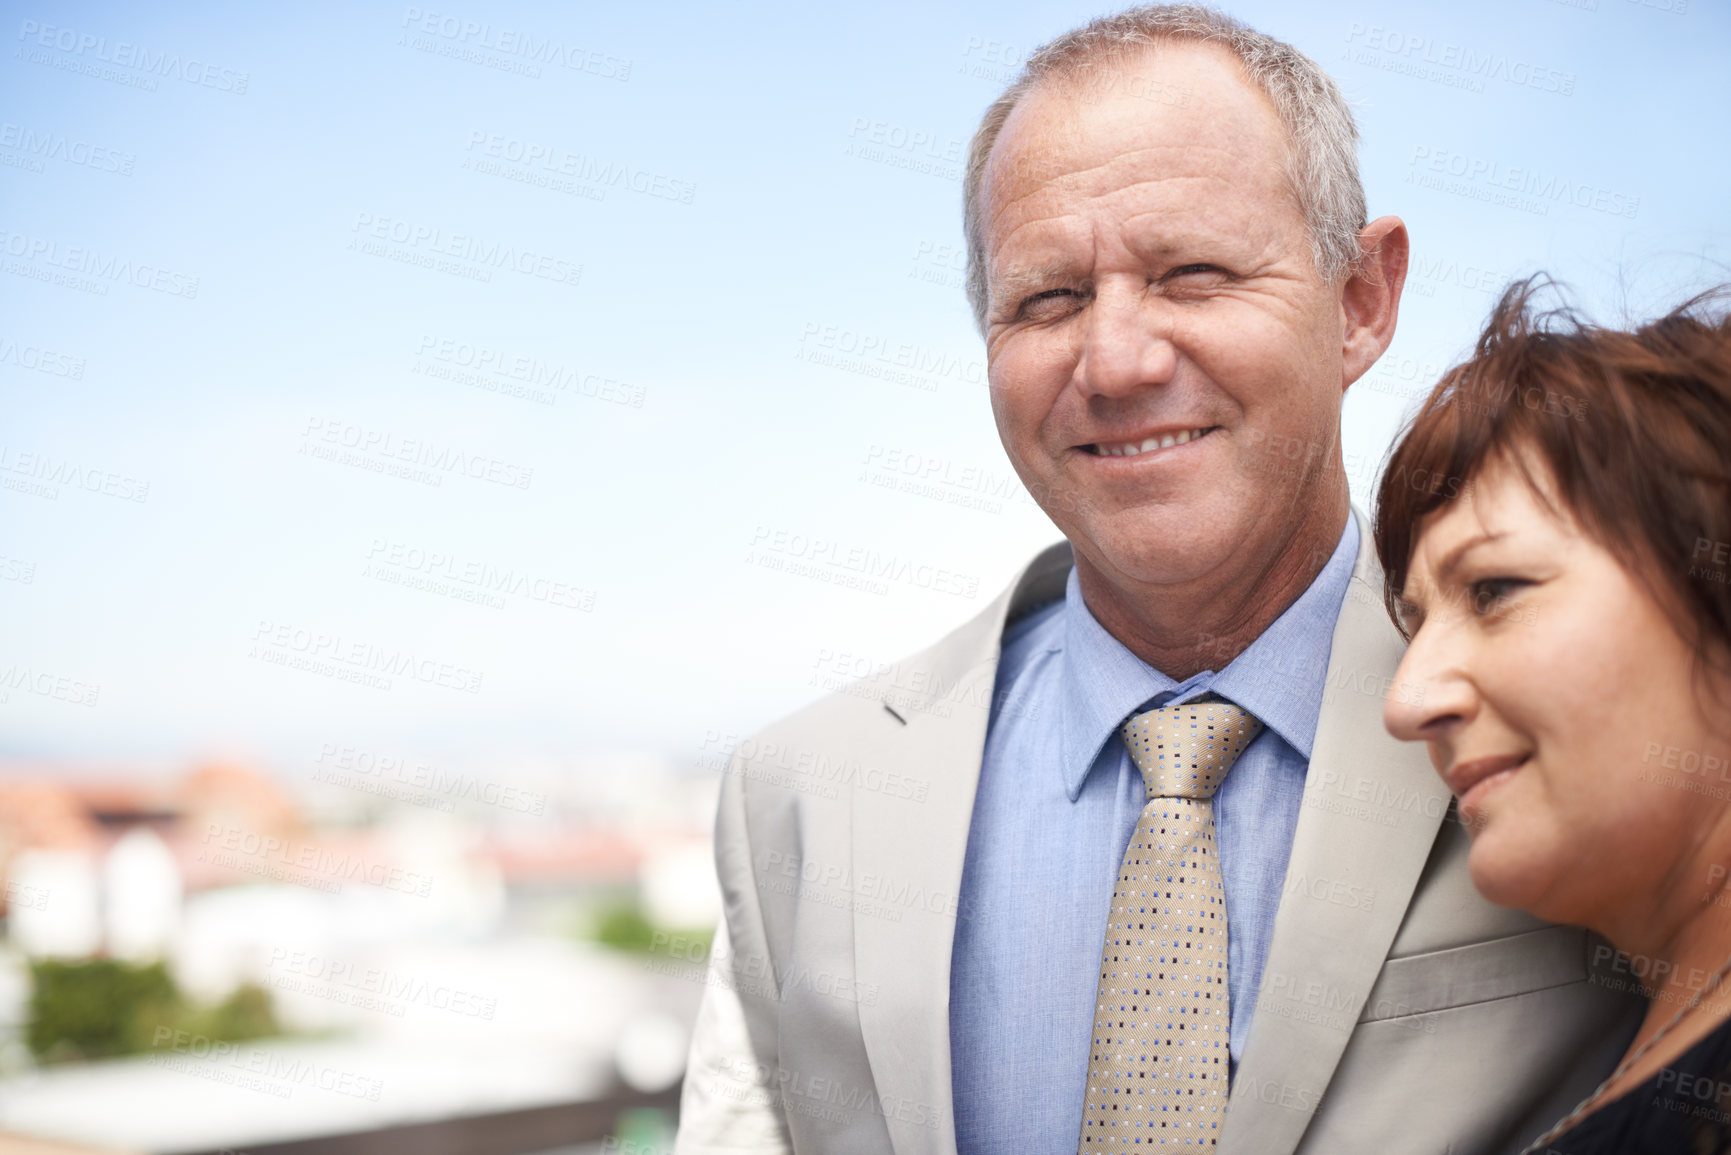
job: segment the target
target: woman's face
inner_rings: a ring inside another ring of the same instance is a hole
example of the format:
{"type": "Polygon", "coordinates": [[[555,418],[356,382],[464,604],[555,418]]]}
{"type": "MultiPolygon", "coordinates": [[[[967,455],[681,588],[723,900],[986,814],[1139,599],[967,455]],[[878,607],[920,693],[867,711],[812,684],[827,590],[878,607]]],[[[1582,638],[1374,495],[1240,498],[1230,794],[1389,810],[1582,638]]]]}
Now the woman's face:
{"type": "MultiPolygon", "coordinates": [[[[1395,678],[1404,693],[1385,704],[1385,725],[1396,738],[1426,741],[1433,764],[1460,799],[1459,815],[1472,836],[1470,875],[1488,899],[1560,922],[1644,935],[1701,903],[1726,877],[1722,860],[1715,878],[1708,836],[1724,821],[1731,792],[1731,743],[1707,724],[1692,685],[1694,654],[1643,586],[1564,512],[1552,513],[1511,465],[1495,460],[1484,467],[1460,499],[1430,516],[1416,545],[1403,596],[1412,608],[1407,625],[1416,631],[1395,678]]],[[[1554,496],[1548,472],[1528,457],[1534,477],[1554,496]]]]}

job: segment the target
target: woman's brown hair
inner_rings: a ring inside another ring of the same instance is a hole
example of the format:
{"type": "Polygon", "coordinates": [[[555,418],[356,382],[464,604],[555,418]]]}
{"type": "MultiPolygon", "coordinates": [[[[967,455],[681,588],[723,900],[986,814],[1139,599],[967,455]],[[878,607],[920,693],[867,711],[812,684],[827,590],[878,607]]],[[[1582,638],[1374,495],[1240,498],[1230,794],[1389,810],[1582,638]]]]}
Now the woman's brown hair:
{"type": "Polygon", "coordinates": [[[1385,465],[1377,496],[1373,538],[1385,575],[1384,602],[1404,633],[1399,607],[1414,547],[1428,516],[1470,492],[1471,479],[1494,457],[1517,465],[1543,500],[1544,494],[1522,460],[1523,449],[1548,469],[1558,498],[1580,527],[1644,582],[1700,656],[1719,664],[1731,653],[1731,319],[1722,308],[1725,289],[1704,294],[1632,332],[1595,326],[1564,305],[1542,310],[1537,300],[1552,284],[1542,276],[1509,285],[1494,308],[1470,358],[1448,370],[1431,392],[1385,465]]]}

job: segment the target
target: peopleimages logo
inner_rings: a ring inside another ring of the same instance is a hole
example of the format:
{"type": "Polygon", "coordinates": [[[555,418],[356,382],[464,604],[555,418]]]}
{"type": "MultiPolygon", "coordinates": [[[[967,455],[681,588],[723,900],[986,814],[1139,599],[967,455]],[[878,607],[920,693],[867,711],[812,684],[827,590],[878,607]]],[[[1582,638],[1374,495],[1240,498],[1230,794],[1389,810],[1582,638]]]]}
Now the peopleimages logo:
{"type": "Polygon", "coordinates": [[[545,361],[537,357],[475,343],[423,335],[415,352],[420,359],[412,371],[491,392],[500,392],[549,405],[556,402],[559,392],[639,409],[643,408],[647,390],[644,385],[625,382],[569,363],[545,361]],[[490,379],[503,377],[526,387],[518,390],[490,379]],[[441,363],[436,366],[423,363],[428,359],[441,363]]]}
{"type": "Polygon", "coordinates": [[[1582,208],[1631,219],[1637,216],[1640,202],[1638,197],[1528,166],[1510,166],[1499,160],[1418,144],[1409,159],[1409,182],[1482,200],[1490,200],[1539,215],[1548,215],[1549,204],[1563,202],[1582,208]]]}
{"type": "Polygon", "coordinates": [[[16,690],[81,706],[96,707],[102,687],[72,677],[39,670],[15,663],[0,669],[0,704],[9,701],[11,691],[16,690]]]}
{"type": "Polygon", "coordinates": [[[458,16],[409,6],[405,8],[401,26],[408,33],[427,39],[426,50],[441,47],[459,50],[458,58],[466,58],[460,52],[480,50],[494,52],[530,70],[527,74],[536,77],[540,75],[538,65],[550,65],[624,83],[629,80],[633,61],[551,37],[458,16]]]}
{"type": "Polygon", "coordinates": [[[360,211],[353,226],[349,248],[377,256],[392,257],[431,268],[438,266],[437,258],[446,257],[463,263],[476,280],[491,281],[491,270],[505,270],[561,284],[576,285],[581,281],[583,266],[576,262],[468,234],[448,233],[441,228],[360,211]]]}
{"type": "Polygon", "coordinates": [[[85,359],[40,345],[24,344],[0,334],[0,364],[9,363],[19,368],[74,380],[83,378],[86,365],[85,359]]]}
{"type": "Polygon", "coordinates": [[[147,501],[150,483],[111,471],[93,468],[47,453],[32,451],[18,451],[13,447],[0,443],[0,484],[28,479],[41,483],[42,496],[57,500],[59,486],[141,503],[147,501]]]}
{"type": "Polygon", "coordinates": [[[1454,73],[1452,86],[1483,92],[1483,81],[1493,80],[1563,96],[1572,96],[1577,79],[1575,74],[1495,52],[1374,25],[1352,23],[1346,43],[1387,55],[1388,60],[1379,62],[1374,56],[1358,62],[1383,66],[1388,71],[1407,72],[1422,79],[1443,79],[1454,73]]]}
{"type": "Polygon", "coordinates": [[[198,297],[199,279],[161,266],[136,262],[86,246],[62,246],[57,240],[23,234],[0,228],[0,251],[7,255],[94,278],[99,282],[127,283],[134,286],[188,299],[198,297]]]}
{"type": "MultiPolygon", "coordinates": [[[[88,62],[111,65],[143,74],[138,80],[153,78],[177,79],[190,84],[240,95],[246,94],[250,74],[230,68],[215,66],[191,57],[121,41],[110,44],[105,37],[27,19],[22,21],[17,39],[30,47],[55,50],[71,58],[74,71],[83,71],[96,66],[88,62]]],[[[136,86],[155,88],[154,83],[136,86]]]]}
{"type": "Polygon", "coordinates": [[[390,677],[407,677],[420,683],[472,694],[480,693],[484,672],[399,649],[268,620],[260,620],[253,636],[248,656],[272,664],[321,674],[390,690],[390,677]]]}
{"type": "Polygon", "coordinates": [[[754,531],[747,560],[769,568],[811,576],[835,574],[857,578],[878,593],[888,592],[883,583],[891,581],[970,599],[977,595],[980,577],[949,570],[933,564],[921,563],[896,555],[884,555],[876,550],[759,524],[754,531]]]}
{"type": "MultiPolygon", "coordinates": [[[[57,160],[72,165],[124,176],[132,175],[136,157],[109,147],[46,130],[40,131],[8,122],[0,123],[0,147],[22,153],[32,161],[57,160]]],[[[39,165],[33,171],[43,171],[39,165]]]]}
{"type": "Polygon", "coordinates": [[[207,823],[198,860],[236,868],[268,864],[278,869],[273,872],[254,870],[290,882],[315,882],[316,888],[339,893],[341,882],[359,883],[427,898],[434,883],[432,876],[356,852],[212,821],[207,823]]]}
{"type": "MultiPolygon", "coordinates": [[[[362,575],[397,584],[416,584],[413,578],[425,578],[436,587],[447,583],[462,590],[462,600],[474,600],[502,609],[504,596],[513,596],[555,607],[588,612],[593,611],[597,591],[512,567],[502,567],[478,558],[462,558],[445,551],[425,549],[410,543],[375,537],[366,556],[362,575]],[[387,577],[382,571],[387,570],[398,576],[387,577]]],[[[437,587],[432,592],[448,592],[437,587]]]]}
{"type": "Polygon", "coordinates": [[[299,453],[344,464],[371,463],[378,465],[393,465],[431,479],[436,486],[447,475],[456,475],[512,488],[529,489],[534,469],[422,439],[401,437],[389,431],[364,427],[335,418],[329,420],[313,417],[308,420],[299,453]]]}
{"type": "Polygon", "coordinates": [[[478,148],[482,157],[558,177],[566,177],[604,187],[620,187],[646,196],[690,204],[695,196],[695,183],[612,160],[604,161],[593,155],[536,142],[529,142],[495,133],[471,131],[466,149],[473,158],[478,148]]]}

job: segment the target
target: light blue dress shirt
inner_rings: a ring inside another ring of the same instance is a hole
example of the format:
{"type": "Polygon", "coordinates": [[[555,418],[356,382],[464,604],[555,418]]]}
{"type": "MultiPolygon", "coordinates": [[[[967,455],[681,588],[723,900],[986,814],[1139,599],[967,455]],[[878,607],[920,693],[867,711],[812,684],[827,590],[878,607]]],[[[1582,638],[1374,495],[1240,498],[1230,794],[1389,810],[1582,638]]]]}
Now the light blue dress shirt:
{"type": "Polygon", "coordinates": [[[1072,569],[1064,598],[1014,623],[1004,638],[964,866],[950,980],[953,1093],[960,1155],[1075,1152],[1080,1133],[1101,951],[1117,872],[1146,800],[1144,786],[1117,732],[1132,713],[1213,692],[1253,713],[1266,728],[1239,757],[1215,797],[1217,837],[1227,905],[1231,1066],[1243,1050],[1280,899],[1322,699],[1335,625],[1356,558],[1360,533],[1351,515],[1333,554],[1314,582],[1252,645],[1219,672],[1205,671],[1179,683],[1144,663],[1104,630],[1085,606],[1072,569]]]}

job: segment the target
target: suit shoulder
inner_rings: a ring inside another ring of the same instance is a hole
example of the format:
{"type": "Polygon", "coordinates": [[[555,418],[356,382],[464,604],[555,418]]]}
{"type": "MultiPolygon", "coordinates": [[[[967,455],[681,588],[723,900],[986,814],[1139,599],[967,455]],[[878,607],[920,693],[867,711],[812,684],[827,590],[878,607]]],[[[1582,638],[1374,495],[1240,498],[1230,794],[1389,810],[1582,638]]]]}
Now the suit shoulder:
{"type": "Polygon", "coordinates": [[[988,705],[1005,627],[1061,596],[1072,561],[1068,542],[1060,542],[1037,555],[1000,594],[973,616],[932,645],[889,663],[862,669],[844,662],[819,670],[819,685],[829,693],[760,729],[747,741],[793,748],[850,746],[857,737],[899,730],[961,720],[982,704],[988,705]]]}

